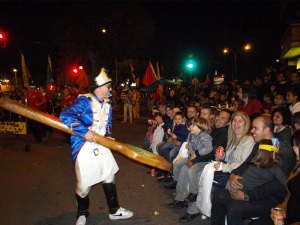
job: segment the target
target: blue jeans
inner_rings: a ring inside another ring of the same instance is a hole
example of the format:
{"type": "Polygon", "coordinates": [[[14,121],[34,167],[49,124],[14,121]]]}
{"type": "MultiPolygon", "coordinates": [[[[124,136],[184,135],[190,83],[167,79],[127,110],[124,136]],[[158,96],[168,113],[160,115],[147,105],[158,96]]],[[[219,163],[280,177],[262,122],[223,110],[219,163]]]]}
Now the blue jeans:
{"type": "Polygon", "coordinates": [[[225,225],[225,217],[227,214],[227,225],[244,225],[244,219],[248,219],[250,218],[263,216],[270,213],[271,208],[275,206],[270,199],[259,200],[247,202],[247,201],[234,200],[232,199],[228,190],[220,190],[215,193],[212,200],[211,219],[211,225],[225,225]]]}
{"type": "Polygon", "coordinates": [[[164,146],[164,147],[160,149],[160,153],[158,153],[166,159],[166,160],[172,164],[174,159],[176,158],[179,152],[181,146],[176,146],[172,148],[168,148],[170,147],[167,145],[164,146]]]}
{"type": "Polygon", "coordinates": [[[157,151],[159,155],[164,156],[166,155],[166,152],[168,152],[175,147],[172,143],[164,143],[157,145],[157,151]]]}

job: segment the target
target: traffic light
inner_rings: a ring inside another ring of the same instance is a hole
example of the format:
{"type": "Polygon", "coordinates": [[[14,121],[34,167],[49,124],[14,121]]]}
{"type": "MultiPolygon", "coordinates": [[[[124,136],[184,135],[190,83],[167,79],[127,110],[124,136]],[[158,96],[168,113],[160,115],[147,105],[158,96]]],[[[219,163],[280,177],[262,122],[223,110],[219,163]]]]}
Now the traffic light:
{"type": "Polygon", "coordinates": [[[77,76],[79,73],[79,67],[77,66],[73,66],[71,69],[71,73],[73,76],[77,76]]]}
{"type": "Polygon", "coordinates": [[[187,70],[193,71],[196,67],[196,64],[194,60],[191,59],[186,62],[186,66],[187,70]]]}
{"type": "Polygon", "coordinates": [[[48,85],[48,89],[51,91],[55,90],[55,84],[53,83],[49,83],[48,85]]]}
{"type": "Polygon", "coordinates": [[[5,48],[6,46],[6,34],[4,32],[0,31],[0,48],[5,48]]]}

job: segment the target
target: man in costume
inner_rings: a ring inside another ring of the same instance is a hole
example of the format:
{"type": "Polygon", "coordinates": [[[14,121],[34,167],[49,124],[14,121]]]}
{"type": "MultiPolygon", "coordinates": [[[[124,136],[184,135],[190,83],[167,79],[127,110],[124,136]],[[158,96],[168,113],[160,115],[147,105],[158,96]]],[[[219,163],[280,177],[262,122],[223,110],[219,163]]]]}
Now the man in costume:
{"type": "Polygon", "coordinates": [[[111,137],[112,119],[112,112],[111,101],[109,100],[112,80],[107,75],[103,68],[100,73],[95,79],[96,87],[93,93],[79,95],[74,104],[61,113],[60,117],[61,121],[69,127],[77,136],[71,135],[71,141],[72,161],[75,167],[76,183],[76,198],[78,207],[77,220],[76,225],[85,225],[89,212],[89,199],[88,195],[92,186],[102,181],[102,183],[109,210],[109,217],[111,220],[126,219],[133,216],[133,212],[120,207],[118,202],[115,181],[115,174],[119,168],[110,150],[102,145],[96,144],[93,132],[106,137],[111,137]]]}

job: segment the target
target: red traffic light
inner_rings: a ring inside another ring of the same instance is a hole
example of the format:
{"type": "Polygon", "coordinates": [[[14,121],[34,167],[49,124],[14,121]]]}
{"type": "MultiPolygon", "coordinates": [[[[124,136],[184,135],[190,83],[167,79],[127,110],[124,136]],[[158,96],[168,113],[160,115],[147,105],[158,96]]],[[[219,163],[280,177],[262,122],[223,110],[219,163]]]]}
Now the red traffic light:
{"type": "Polygon", "coordinates": [[[0,31],[0,48],[5,48],[6,46],[6,34],[5,33],[0,31]]]}
{"type": "Polygon", "coordinates": [[[71,73],[73,76],[77,76],[79,73],[79,67],[78,66],[75,66],[71,67],[71,73]]]}
{"type": "Polygon", "coordinates": [[[48,89],[51,91],[55,90],[55,84],[54,83],[50,83],[49,85],[48,83],[48,89]]]}

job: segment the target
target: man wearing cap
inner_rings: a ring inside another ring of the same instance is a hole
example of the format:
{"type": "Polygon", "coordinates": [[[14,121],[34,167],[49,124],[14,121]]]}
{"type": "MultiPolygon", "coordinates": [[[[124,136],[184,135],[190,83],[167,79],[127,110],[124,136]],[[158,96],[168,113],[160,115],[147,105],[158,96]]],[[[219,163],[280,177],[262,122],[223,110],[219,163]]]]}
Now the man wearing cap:
{"type": "Polygon", "coordinates": [[[60,114],[60,120],[79,136],[71,135],[71,142],[72,160],[75,167],[76,183],[76,197],[78,209],[77,216],[78,219],[76,225],[85,225],[89,212],[89,193],[93,185],[102,182],[102,184],[108,205],[109,211],[109,217],[111,220],[126,219],[133,216],[132,212],[119,206],[116,189],[115,180],[115,174],[119,168],[110,150],[102,145],[96,144],[93,132],[106,137],[111,137],[112,119],[112,109],[110,99],[109,101],[112,80],[108,76],[103,68],[95,80],[96,86],[93,93],[79,95],[74,104],[60,114]]]}

